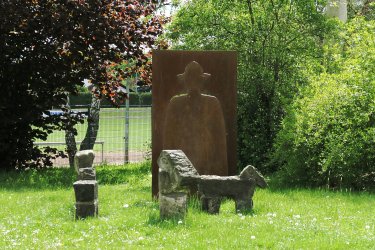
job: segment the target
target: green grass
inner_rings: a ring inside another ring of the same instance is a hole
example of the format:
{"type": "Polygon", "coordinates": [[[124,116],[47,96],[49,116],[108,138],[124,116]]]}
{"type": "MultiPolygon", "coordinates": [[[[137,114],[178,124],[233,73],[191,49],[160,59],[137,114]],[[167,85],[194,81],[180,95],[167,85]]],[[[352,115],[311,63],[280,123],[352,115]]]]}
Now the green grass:
{"type": "Polygon", "coordinates": [[[210,215],[200,211],[197,201],[191,201],[186,219],[180,222],[171,220],[161,221],[158,214],[158,203],[151,200],[151,177],[149,171],[151,165],[147,164],[97,167],[97,172],[99,183],[99,217],[78,221],[74,221],[74,193],[71,185],[76,175],[68,169],[52,169],[40,172],[30,171],[23,173],[0,173],[0,249],[43,249],[50,248],[65,249],[69,248],[80,249],[202,249],[375,249],[375,219],[374,215],[375,195],[367,193],[335,192],[323,190],[294,190],[270,188],[256,191],[254,198],[254,210],[248,214],[237,214],[234,210],[234,203],[230,200],[223,202],[220,215],[210,215]]]}
{"type": "MultiPolygon", "coordinates": [[[[105,151],[118,152],[123,152],[125,131],[125,108],[118,109],[116,108],[101,108],[99,130],[97,140],[100,141],[104,141],[104,147],[105,151]]],[[[143,151],[148,149],[147,143],[151,141],[151,107],[131,107],[129,114],[130,119],[129,128],[129,140],[130,150],[143,151]]],[[[65,142],[65,131],[55,131],[47,137],[46,142],[65,142]]],[[[77,124],[76,127],[78,134],[76,137],[76,141],[82,141],[85,135],[87,126],[87,120],[82,124],[77,124]]],[[[95,145],[95,150],[101,150],[100,145],[95,145]]],[[[65,146],[56,146],[60,150],[64,150],[65,146]]]]}

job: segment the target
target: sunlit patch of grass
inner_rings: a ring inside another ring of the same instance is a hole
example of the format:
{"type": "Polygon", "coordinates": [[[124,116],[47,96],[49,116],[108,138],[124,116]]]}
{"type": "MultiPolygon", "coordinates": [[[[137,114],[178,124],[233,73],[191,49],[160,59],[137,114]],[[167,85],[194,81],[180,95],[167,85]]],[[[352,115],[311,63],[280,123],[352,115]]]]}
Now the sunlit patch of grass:
{"type": "Polygon", "coordinates": [[[75,174],[58,169],[34,173],[0,173],[0,249],[92,248],[111,249],[115,248],[128,249],[254,249],[373,249],[375,240],[375,220],[374,215],[375,195],[366,193],[334,192],[323,190],[279,190],[275,189],[257,190],[254,197],[254,210],[247,214],[236,213],[232,200],[224,200],[219,215],[209,215],[200,210],[199,201],[195,199],[190,200],[188,213],[184,220],[160,220],[159,215],[158,203],[151,199],[151,179],[149,163],[139,165],[135,164],[115,167],[108,166],[98,167],[99,193],[99,217],[76,221],[74,217],[74,195],[72,184],[75,179],[75,174]],[[61,177],[62,181],[54,185],[53,181],[61,177]]]}

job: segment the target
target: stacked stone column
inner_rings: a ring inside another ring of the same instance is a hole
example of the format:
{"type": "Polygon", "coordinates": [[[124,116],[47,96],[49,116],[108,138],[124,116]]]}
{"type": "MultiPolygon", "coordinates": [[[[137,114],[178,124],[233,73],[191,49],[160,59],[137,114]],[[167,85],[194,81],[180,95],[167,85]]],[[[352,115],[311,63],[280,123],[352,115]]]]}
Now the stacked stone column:
{"type": "Polygon", "coordinates": [[[94,153],[92,150],[85,150],[83,151],[79,151],[75,156],[75,168],[77,172],[78,176],[78,180],[73,183],[75,194],[76,201],[75,205],[76,219],[85,218],[91,216],[98,216],[98,184],[96,180],[96,173],[93,167],[94,153]]]}
{"type": "Polygon", "coordinates": [[[196,185],[196,178],[198,173],[186,156],[181,150],[163,150],[158,160],[159,168],[159,199],[160,215],[161,219],[181,219],[185,217],[187,210],[187,190],[189,186],[196,185]]]}

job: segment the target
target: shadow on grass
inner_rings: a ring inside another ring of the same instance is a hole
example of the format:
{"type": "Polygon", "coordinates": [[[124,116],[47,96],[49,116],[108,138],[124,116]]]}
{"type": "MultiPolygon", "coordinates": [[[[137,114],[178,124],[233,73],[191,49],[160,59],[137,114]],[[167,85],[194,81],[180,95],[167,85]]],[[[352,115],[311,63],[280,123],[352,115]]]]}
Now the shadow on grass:
{"type": "MultiPolygon", "coordinates": [[[[25,189],[59,189],[72,188],[73,183],[77,180],[77,175],[74,169],[66,168],[49,168],[51,169],[37,170],[28,170],[19,172],[15,171],[5,172],[4,171],[0,172],[0,188],[13,190],[15,191],[25,189]]],[[[120,166],[98,166],[96,169],[98,182],[102,185],[113,185],[127,183],[130,179],[134,179],[134,177],[141,178],[150,173],[150,162],[144,162],[146,163],[124,165],[120,166]]]]}

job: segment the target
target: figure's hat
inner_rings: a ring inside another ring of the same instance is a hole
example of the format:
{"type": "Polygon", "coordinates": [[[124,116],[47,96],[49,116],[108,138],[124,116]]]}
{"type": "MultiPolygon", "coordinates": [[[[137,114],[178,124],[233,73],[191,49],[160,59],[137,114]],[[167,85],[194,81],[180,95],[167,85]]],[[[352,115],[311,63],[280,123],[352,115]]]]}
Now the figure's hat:
{"type": "Polygon", "coordinates": [[[198,77],[202,79],[202,80],[206,80],[210,78],[211,76],[210,74],[206,73],[203,72],[203,69],[199,63],[195,61],[191,61],[185,68],[185,69],[184,73],[180,74],[177,75],[177,78],[181,81],[182,81],[187,77],[193,77],[191,78],[198,77]]]}

